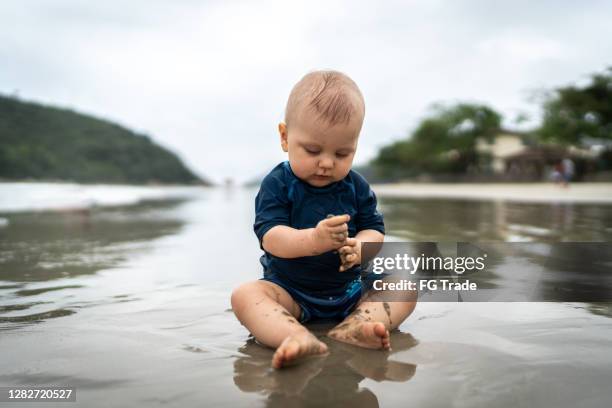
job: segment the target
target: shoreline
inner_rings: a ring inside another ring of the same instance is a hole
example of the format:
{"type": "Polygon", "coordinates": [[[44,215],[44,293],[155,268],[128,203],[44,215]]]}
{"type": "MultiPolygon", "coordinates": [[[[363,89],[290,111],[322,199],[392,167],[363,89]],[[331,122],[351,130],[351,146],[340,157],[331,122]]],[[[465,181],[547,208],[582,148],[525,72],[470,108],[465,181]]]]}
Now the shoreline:
{"type": "Polygon", "coordinates": [[[612,204],[612,183],[572,183],[567,188],[551,183],[541,182],[543,183],[519,183],[463,184],[442,183],[438,184],[406,183],[380,184],[373,184],[372,187],[378,197],[410,198],[459,199],[480,201],[485,200],[533,203],[587,203],[612,204]]]}

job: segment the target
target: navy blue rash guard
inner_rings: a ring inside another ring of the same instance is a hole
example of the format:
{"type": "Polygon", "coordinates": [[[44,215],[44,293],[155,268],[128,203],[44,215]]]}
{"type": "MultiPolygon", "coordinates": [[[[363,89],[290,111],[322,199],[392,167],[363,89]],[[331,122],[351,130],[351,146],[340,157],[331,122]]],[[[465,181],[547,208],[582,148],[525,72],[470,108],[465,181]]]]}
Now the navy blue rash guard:
{"type": "MultiPolygon", "coordinates": [[[[385,233],[383,217],[376,209],[377,203],[376,196],[363,176],[352,170],[344,179],[324,187],[313,187],[296,177],[287,161],[276,166],[263,180],[255,201],[255,218],[254,229],[263,250],[262,242],[264,234],[274,226],[283,225],[298,229],[313,228],[329,214],[338,215],[349,214],[351,218],[348,224],[349,237],[354,237],[359,231],[370,229],[385,233]]],[[[291,287],[316,296],[328,296],[342,293],[349,284],[360,276],[361,269],[358,265],[344,272],[339,272],[340,256],[332,251],[316,256],[309,256],[289,259],[277,257],[264,250],[264,255],[259,259],[264,269],[264,277],[278,279],[291,287]]]]}

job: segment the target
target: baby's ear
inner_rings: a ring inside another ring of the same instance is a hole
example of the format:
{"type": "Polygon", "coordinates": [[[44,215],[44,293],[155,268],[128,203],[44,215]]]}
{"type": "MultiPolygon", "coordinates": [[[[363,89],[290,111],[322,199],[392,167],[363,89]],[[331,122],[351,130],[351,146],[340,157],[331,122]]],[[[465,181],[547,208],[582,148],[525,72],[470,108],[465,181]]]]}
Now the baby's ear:
{"type": "Polygon", "coordinates": [[[286,123],[282,122],[278,125],[279,136],[280,135],[281,146],[284,152],[288,152],[288,135],[286,123]]]}

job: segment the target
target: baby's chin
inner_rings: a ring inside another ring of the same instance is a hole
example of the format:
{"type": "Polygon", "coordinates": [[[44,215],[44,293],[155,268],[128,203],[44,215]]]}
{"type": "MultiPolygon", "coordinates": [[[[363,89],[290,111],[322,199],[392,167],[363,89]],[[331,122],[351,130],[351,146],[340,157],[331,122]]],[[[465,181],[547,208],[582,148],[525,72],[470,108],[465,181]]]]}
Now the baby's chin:
{"type": "Polygon", "coordinates": [[[334,179],[336,178],[330,177],[329,177],[312,176],[305,180],[309,185],[316,187],[324,187],[333,183],[338,180],[334,179]]]}

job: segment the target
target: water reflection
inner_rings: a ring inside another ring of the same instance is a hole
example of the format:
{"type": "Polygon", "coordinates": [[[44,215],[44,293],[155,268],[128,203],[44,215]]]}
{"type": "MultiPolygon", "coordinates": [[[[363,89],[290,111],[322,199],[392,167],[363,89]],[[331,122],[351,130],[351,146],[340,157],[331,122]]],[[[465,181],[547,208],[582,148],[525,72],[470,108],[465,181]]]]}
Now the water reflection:
{"type": "Polygon", "coordinates": [[[94,274],[101,270],[115,267],[137,253],[147,249],[155,239],[180,232],[185,222],[172,211],[184,202],[172,199],[171,201],[149,202],[134,206],[72,211],[11,214],[3,215],[8,221],[6,226],[0,230],[0,281],[4,282],[0,287],[0,296],[3,301],[0,307],[0,312],[9,315],[0,316],[1,330],[16,328],[25,323],[36,323],[51,318],[66,316],[74,313],[73,309],[60,306],[59,298],[71,296],[84,287],[76,278],[94,274]],[[28,300],[34,297],[39,301],[28,300]]]}
{"type": "MultiPolygon", "coordinates": [[[[407,353],[393,354],[416,343],[410,334],[392,333],[393,353],[364,350],[329,341],[330,354],[278,372],[270,369],[271,350],[244,340],[245,331],[227,309],[232,286],[260,276],[259,247],[252,231],[254,191],[227,188],[207,191],[188,203],[160,203],[76,213],[1,214],[7,221],[0,225],[0,330],[10,328],[13,333],[0,332],[0,348],[11,352],[3,354],[0,379],[8,385],[54,384],[58,378],[70,379],[88,406],[116,405],[119,400],[134,406],[160,402],[175,406],[203,404],[222,406],[252,405],[345,406],[409,405],[408,400],[419,406],[490,406],[496,400],[496,406],[537,405],[577,406],[596,395],[595,403],[610,399],[606,379],[610,378],[610,303],[448,304],[422,303],[404,327],[422,342],[407,353]],[[117,380],[118,369],[127,375],[117,380]],[[569,384],[560,391],[558,383],[569,384]]],[[[515,282],[535,290],[550,290],[536,284],[541,277],[574,281],[582,272],[565,273],[570,258],[597,257],[591,253],[566,251],[551,253],[552,241],[609,241],[612,234],[612,205],[529,205],[480,202],[381,199],[389,234],[404,240],[440,242],[526,240],[525,253],[496,253],[494,274],[483,276],[494,288],[515,282]]],[[[605,273],[609,260],[596,269],[605,273]]],[[[446,255],[445,245],[435,249],[446,255]]]]}
{"type": "Polygon", "coordinates": [[[553,243],[488,243],[478,244],[479,249],[487,254],[487,269],[464,275],[459,278],[477,282],[480,289],[488,280],[499,293],[492,299],[473,297],[477,301],[534,301],[577,302],[591,303],[612,301],[612,244],[605,242],[557,242],[553,243]]]}
{"type": "Polygon", "coordinates": [[[530,242],[524,246],[487,245],[488,260],[486,272],[470,277],[482,288],[506,288],[514,292],[511,298],[505,300],[519,300],[515,294],[521,294],[525,300],[574,301],[592,303],[587,309],[596,314],[610,316],[608,300],[612,297],[611,255],[612,247],[609,243],[612,239],[612,205],[557,203],[544,204],[495,201],[484,201],[383,198],[381,203],[389,236],[408,241],[457,242],[530,242]]]}
{"type": "Polygon", "coordinates": [[[540,287],[541,295],[544,299],[571,302],[591,302],[612,301],[612,243],[565,243],[553,245],[548,256],[538,258],[544,267],[544,272],[540,287]]]}
{"type": "MultiPolygon", "coordinates": [[[[270,367],[272,351],[258,344],[252,339],[237,351],[243,355],[234,361],[234,383],[242,392],[254,392],[266,395],[266,407],[305,406],[330,406],[379,407],[378,399],[372,391],[358,385],[365,377],[380,382],[386,381],[403,382],[410,380],[416,373],[417,365],[389,360],[393,354],[413,347],[418,343],[411,334],[396,331],[391,334],[393,351],[368,350],[322,338],[329,345],[329,353],[324,356],[312,357],[294,366],[279,370],[275,370],[270,367]]],[[[320,336],[326,331],[322,326],[312,330],[320,336]]]]}
{"type": "Polygon", "coordinates": [[[570,204],[535,204],[494,201],[474,201],[385,198],[380,200],[389,234],[404,239],[415,241],[498,241],[578,242],[593,241],[612,241],[612,229],[606,227],[612,225],[612,206],[608,205],[570,204]]]}
{"type": "Polygon", "coordinates": [[[136,206],[73,212],[58,212],[14,214],[4,216],[9,220],[8,226],[0,230],[0,279],[4,281],[23,282],[46,281],[94,273],[98,270],[111,267],[126,259],[127,252],[142,247],[142,243],[179,231],[184,222],[167,211],[180,205],[182,201],[169,201],[165,202],[153,202],[136,206]]]}

